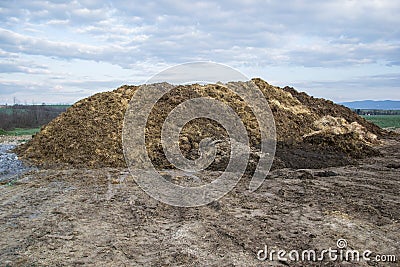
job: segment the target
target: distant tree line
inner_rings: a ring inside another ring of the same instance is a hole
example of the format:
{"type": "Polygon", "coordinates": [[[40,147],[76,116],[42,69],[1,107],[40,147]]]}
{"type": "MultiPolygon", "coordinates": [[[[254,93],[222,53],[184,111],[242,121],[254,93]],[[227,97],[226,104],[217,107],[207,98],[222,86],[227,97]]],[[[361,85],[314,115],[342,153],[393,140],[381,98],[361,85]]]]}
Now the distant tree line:
{"type": "Polygon", "coordinates": [[[400,110],[385,110],[367,109],[354,109],[355,112],[359,115],[400,115],[400,110]]]}
{"type": "Polygon", "coordinates": [[[12,106],[0,106],[0,129],[6,130],[6,131],[15,129],[16,128],[35,128],[40,127],[48,123],[68,108],[68,105],[21,105],[17,104],[12,106]]]}

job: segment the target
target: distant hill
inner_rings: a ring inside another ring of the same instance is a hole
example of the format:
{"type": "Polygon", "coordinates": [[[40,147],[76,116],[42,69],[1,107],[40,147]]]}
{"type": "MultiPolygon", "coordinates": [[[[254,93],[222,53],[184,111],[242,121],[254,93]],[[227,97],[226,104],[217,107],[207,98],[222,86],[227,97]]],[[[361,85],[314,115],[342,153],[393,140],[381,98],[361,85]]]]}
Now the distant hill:
{"type": "Polygon", "coordinates": [[[400,110],[400,101],[387,100],[381,101],[368,100],[364,100],[362,101],[345,102],[339,103],[339,104],[343,105],[352,109],[361,109],[380,110],[400,110]]]}

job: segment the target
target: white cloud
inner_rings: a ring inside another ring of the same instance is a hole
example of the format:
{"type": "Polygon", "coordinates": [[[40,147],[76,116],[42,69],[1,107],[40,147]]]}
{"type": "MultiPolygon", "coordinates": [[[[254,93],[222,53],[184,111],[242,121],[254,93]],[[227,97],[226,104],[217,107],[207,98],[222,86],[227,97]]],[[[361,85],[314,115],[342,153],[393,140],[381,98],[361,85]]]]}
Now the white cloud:
{"type": "MultiPolygon", "coordinates": [[[[279,1],[275,0],[193,1],[170,0],[156,1],[140,1],[122,0],[116,1],[74,0],[69,2],[61,1],[6,1],[0,1],[0,68],[3,72],[25,74],[28,82],[32,75],[47,76],[48,82],[58,75],[53,69],[68,62],[69,67],[82,71],[82,76],[74,72],[72,79],[77,80],[92,70],[82,67],[86,61],[113,69],[111,75],[117,75],[119,69],[131,70],[138,77],[151,76],[159,67],[194,60],[210,60],[232,65],[239,68],[256,70],[252,73],[263,73],[262,69],[273,67],[279,69],[304,68],[308,77],[320,67],[335,74],[335,69],[346,67],[350,73],[356,73],[358,69],[368,70],[367,76],[371,76],[374,69],[392,66],[391,74],[400,72],[400,33],[398,29],[400,22],[400,2],[388,0],[367,0],[363,1],[347,0],[313,1],[299,0],[279,1]],[[41,57],[41,62],[28,67],[26,62],[34,61],[41,57]],[[40,69],[40,65],[46,65],[49,69],[40,69]],[[24,60],[14,60],[22,56],[24,60]]],[[[290,73],[282,73],[275,76],[267,76],[273,80],[282,81],[286,74],[291,81],[290,73]]],[[[97,76],[91,74],[92,86],[96,86],[95,80],[104,81],[103,72],[97,76]]],[[[326,86],[313,79],[308,84],[326,86]]],[[[366,83],[361,79],[354,79],[360,85],[366,83]]],[[[58,84],[65,89],[72,84],[58,84]]]]}
{"type": "Polygon", "coordinates": [[[24,63],[17,63],[13,62],[1,63],[0,61],[0,73],[17,73],[36,74],[50,74],[50,71],[46,68],[42,66],[38,66],[29,64],[29,66],[25,66],[21,65],[24,63]]]}
{"type": "Polygon", "coordinates": [[[52,19],[46,22],[47,25],[68,25],[70,22],[70,20],[66,19],[62,20],[58,19],[52,19]]]}

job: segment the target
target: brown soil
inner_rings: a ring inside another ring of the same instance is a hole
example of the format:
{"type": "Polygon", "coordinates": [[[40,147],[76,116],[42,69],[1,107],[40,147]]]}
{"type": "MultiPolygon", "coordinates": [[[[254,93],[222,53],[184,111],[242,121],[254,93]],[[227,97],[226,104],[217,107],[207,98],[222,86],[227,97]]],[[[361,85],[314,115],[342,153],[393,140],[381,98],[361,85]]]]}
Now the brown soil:
{"type": "MultiPolygon", "coordinates": [[[[273,86],[260,79],[253,79],[268,101],[275,119],[278,144],[273,168],[317,168],[331,166],[341,166],[346,164],[355,163],[354,159],[378,154],[373,147],[384,134],[380,128],[370,123],[344,107],[322,99],[315,99],[303,93],[298,93],[292,88],[281,88],[273,86]]],[[[122,149],[121,134],[123,118],[128,104],[137,87],[133,86],[123,86],[113,91],[97,94],[78,102],[42,129],[31,141],[17,149],[17,153],[22,157],[37,165],[50,166],[65,165],[87,167],[125,167],[122,149]]],[[[160,139],[162,122],[175,106],[188,99],[203,96],[208,96],[219,100],[231,106],[243,121],[250,136],[252,151],[258,151],[260,144],[260,135],[257,122],[254,115],[241,98],[220,85],[188,85],[177,87],[167,94],[156,104],[148,121],[146,135],[146,142],[149,155],[154,164],[160,169],[172,167],[164,155],[160,139]]],[[[225,130],[212,120],[198,119],[186,124],[181,135],[180,146],[184,156],[193,159],[198,157],[199,141],[206,137],[223,140],[226,136],[225,130]]],[[[217,156],[217,160],[210,166],[209,170],[224,170],[229,158],[229,144],[220,144],[221,150],[217,156]]],[[[252,162],[257,162],[256,152],[251,154],[252,162]]],[[[249,166],[250,172],[256,164],[249,166]]]]}
{"type": "MultiPolygon", "coordinates": [[[[350,166],[296,170],[286,168],[272,171],[262,186],[254,194],[247,191],[248,182],[246,177],[234,190],[221,199],[207,206],[196,208],[182,208],[172,207],[153,200],[136,185],[125,168],[71,169],[44,169],[30,172],[19,180],[0,186],[0,266],[232,266],[399,266],[400,248],[400,209],[400,139],[383,139],[382,145],[377,145],[381,155],[361,160],[358,166],[350,166]],[[373,256],[380,254],[397,255],[397,263],[379,262],[259,262],[255,254],[266,245],[275,250],[335,249],[338,238],[346,238],[349,248],[360,251],[371,250],[373,256]]],[[[172,178],[183,179],[184,174],[175,170],[164,170],[172,178]]],[[[206,171],[201,174],[210,178],[218,176],[220,172],[206,171]]]]}

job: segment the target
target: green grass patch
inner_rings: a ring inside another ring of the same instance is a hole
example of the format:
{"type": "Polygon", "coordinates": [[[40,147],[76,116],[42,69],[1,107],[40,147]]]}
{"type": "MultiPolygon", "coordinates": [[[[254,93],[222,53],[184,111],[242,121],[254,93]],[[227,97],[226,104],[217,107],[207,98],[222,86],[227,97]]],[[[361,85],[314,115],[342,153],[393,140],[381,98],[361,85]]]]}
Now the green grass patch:
{"type": "Polygon", "coordinates": [[[381,127],[382,128],[400,128],[400,115],[362,115],[362,117],[371,122],[381,127]]]}
{"type": "Polygon", "coordinates": [[[9,108],[0,108],[0,113],[6,114],[9,115],[13,114],[13,109],[9,108]]]}
{"type": "Polygon", "coordinates": [[[25,129],[17,128],[12,130],[6,131],[2,129],[0,129],[0,135],[18,136],[25,135],[33,135],[40,131],[40,127],[38,128],[25,129]]]}

